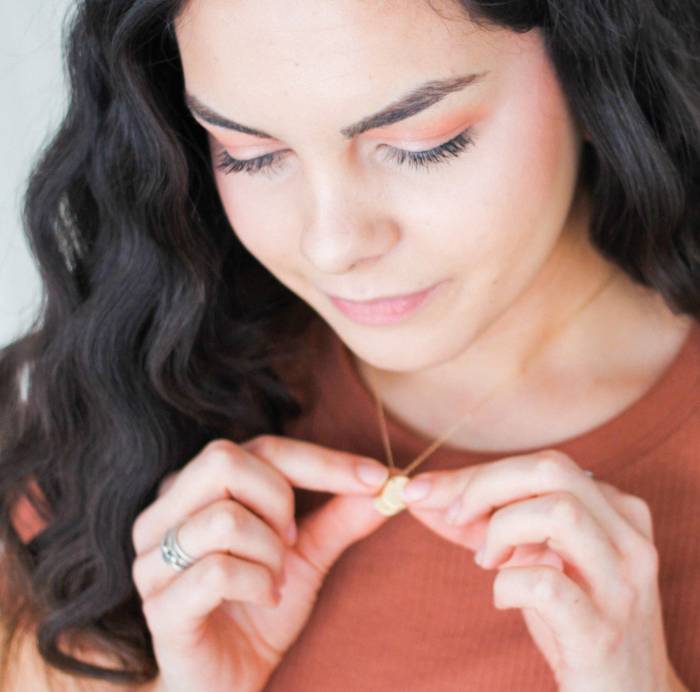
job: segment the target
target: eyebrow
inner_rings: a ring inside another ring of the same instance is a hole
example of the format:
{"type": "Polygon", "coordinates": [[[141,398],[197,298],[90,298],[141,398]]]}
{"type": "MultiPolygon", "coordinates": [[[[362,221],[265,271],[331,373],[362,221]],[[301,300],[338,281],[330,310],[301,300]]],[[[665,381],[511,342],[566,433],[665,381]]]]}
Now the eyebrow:
{"type": "MultiPolygon", "coordinates": [[[[481,80],[489,71],[482,72],[440,80],[431,80],[420,85],[376,113],[340,130],[340,134],[349,140],[366,131],[387,126],[411,117],[437,103],[449,95],[481,80]]],[[[273,139],[277,138],[264,132],[233,121],[215,112],[191,94],[185,92],[185,102],[192,114],[215,126],[262,138],[273,139]]]]}

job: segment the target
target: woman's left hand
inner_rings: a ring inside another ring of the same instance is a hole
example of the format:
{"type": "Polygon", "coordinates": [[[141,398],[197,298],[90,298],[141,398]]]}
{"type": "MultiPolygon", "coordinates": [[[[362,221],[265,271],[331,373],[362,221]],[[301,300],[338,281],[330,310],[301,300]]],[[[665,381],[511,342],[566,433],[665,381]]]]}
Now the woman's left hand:
{"type": "Polygon", "coordinates": [[[407,501],[409,511],[434,531],[453,542],[473,550],[483,548],[482,568],[498,570],[494,583],[494,606],[499,609],[520,608],[530,634],[551,668],[561,692],[673,692],[682,691],[667,655],[658,585],[658,554],[653,541],[652,517],[647,502],[587,475],[570,457],[556,450],[546,450],[455,470],[426,472],[412,477],[429,481],[429,494],[420,500],[407,501]],[[451,506],[458,508],[456,523],[450,523],[446,517],[451,506]]]}

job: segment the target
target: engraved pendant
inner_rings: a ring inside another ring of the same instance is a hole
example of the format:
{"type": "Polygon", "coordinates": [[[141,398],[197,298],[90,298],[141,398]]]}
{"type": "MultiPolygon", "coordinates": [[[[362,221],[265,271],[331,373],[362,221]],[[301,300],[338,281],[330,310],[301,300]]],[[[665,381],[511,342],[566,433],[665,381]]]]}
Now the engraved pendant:
{"type": "Polygon", "coordinates": [[[402,474],[397,474],[386,480],[379,494],[374,499],[373,504],[378,511],[386,516],[391,516],[396,514],[405,509],[406,505],[402,498],[401,494],[403,489],[409,482],[409,477],[402,474]]]}

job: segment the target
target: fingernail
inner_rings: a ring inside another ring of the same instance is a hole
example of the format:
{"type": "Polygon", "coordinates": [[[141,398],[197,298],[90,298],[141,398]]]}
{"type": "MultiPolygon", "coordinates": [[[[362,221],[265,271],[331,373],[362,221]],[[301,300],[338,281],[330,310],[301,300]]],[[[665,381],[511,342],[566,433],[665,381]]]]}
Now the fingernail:
{"type": "Polygon", "coordinates": [[[295,544],[297,537],[297,530],[295,522],[292,522],[287,531],[287,537],[290,544],[293,545],[295,544]]]}
{"type": "Polygon", "coordinates": [[[484,546],[482,546],[477,552],[474,559],[476,563],[480,566],[484,565],[483,564],[483,559],[485,551],[484,546]]]}
{"type": "Polygon", "coordinates": [[[461,510],[461,498],[457,498],[449,507],[446,514],[446,522],[450,524],[456,524],[459,515],[461,510]]]}
{"type": "Polygon", "coordinates": [[[409,482],[403,489],[402,494],[404,499],[410,501],[415,501],[423,499],[428,495],[432,484],[426,479],[417,479],[409,482]]]}
{"type": "Polygon", "coordinates": [[[374,486],[385,481],[388,476],[388,470],[386,467],[382,467],[378,465],[366,464],[361,464],[358,469],[357,473],[361,481],[370,486],[374,486]]]}

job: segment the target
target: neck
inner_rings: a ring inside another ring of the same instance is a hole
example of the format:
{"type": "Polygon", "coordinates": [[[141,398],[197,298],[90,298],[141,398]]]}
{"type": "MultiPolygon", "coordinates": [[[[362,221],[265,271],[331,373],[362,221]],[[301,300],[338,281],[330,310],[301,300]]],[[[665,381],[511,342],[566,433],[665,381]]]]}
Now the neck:
{"type": "Polygon", "coordinates": [[[447,361],[417,371],[403,372],[380,370],[363,361],[356,362],[357,371],[382,400],[387,413],[430,440],[438,436],[466,414],[465,424],[450,437],[449,445],[483,451],[545,445],[576,435],[616,414],[641,395],[678,352],[693,322],[688,316],[675,316],[656,293],[634,283],[622,270],[608,262],[589,244],[584,215],[579,224],[557,247],[536,279],[500,317],[477,332],[462,351],[447,361]]]}

